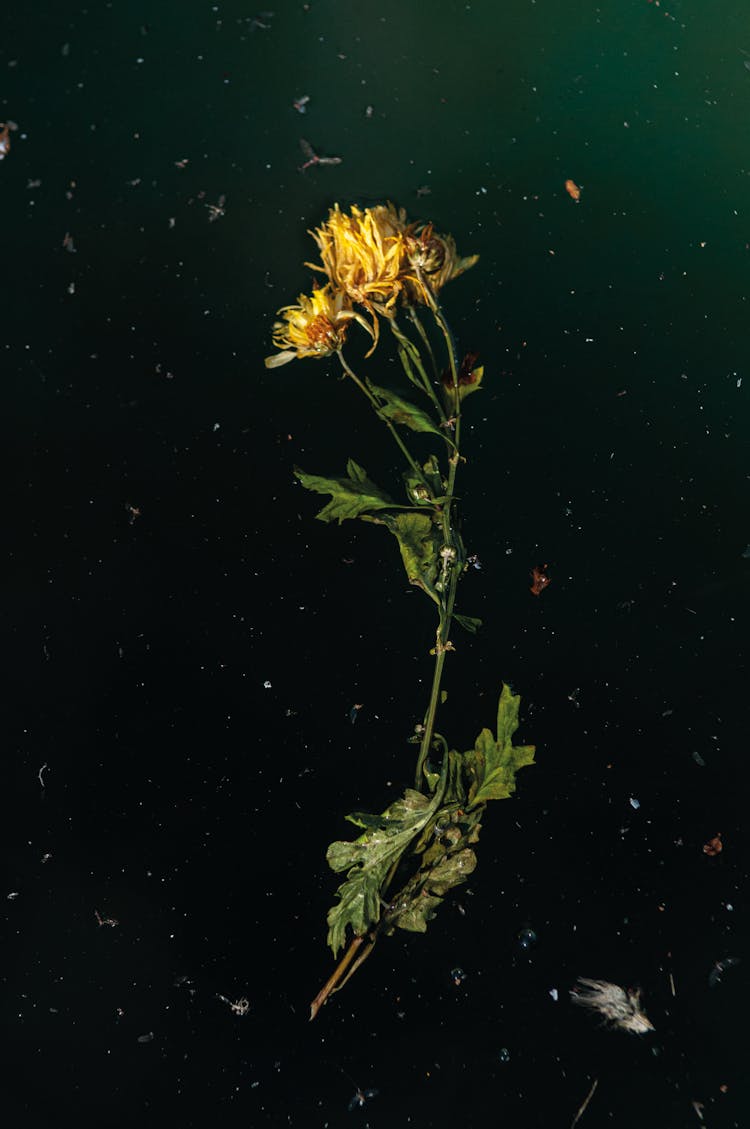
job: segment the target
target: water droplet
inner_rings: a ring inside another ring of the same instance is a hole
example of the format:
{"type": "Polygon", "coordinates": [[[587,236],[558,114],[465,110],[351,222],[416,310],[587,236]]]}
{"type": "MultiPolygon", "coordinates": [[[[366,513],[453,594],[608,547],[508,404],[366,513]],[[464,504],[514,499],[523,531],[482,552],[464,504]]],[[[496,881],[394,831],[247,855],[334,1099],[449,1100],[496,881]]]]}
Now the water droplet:
{"type": "Polygon", "coordinates": [[[529,926],[524,926],[519,932],[517,936],[517,945],[520,950],[526,952],[533,948],[537,941],[537,936],[534,930],[529,926]]]}

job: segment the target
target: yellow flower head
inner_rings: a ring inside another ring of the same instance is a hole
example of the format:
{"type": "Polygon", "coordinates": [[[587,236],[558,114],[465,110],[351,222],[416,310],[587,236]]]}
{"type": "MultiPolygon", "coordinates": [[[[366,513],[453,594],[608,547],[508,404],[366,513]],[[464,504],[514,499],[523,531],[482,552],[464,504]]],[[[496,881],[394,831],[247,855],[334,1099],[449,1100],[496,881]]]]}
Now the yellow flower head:
{"type": "Polygon", "coordinates": [[[284,319],[275,323],[273,329],[273,343],[281,352],[265,359],[265,365],[269,368],[277,367],[297,358],[313,357],[322,358],[337,352],[343,346],[350,319],[356,319],[371,333],[369,325],[348,307],[345,294],[341,292],[333,294],[327,284],[323,288],[313,290],[312,296],[300,295],[297,304],[282,308],[277,313],[284,319]]]}
{"type": "Polygon", "coordinates": [[[378,337],[378,315],[392,317],[395,303],[403,288],[402,272],[405,262],[403,240],[403,214],[396,212],[392,205],[382,205],[362,211],[355,205],[351,207],[350,214],[343,213],[336,204],[323,225],[311,233],[320,251],[322,265],[306,264],[326,274],[335,291],[342,291],[350,300],[363,306],[372,317],[374,348],[378,337]]]}

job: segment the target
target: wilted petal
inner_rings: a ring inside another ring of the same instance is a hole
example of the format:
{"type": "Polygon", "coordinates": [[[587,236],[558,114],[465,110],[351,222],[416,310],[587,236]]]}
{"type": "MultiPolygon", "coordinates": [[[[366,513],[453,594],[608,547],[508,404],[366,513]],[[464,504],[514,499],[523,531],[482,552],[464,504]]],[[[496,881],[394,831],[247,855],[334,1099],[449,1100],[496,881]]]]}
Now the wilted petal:
{"type": "Polygon", "coordinates": [[[279,367],[297,358],[297,352],[292,350],[285,350],[281,352],[265,358],[265,367],[269,369],[279,367]]]}

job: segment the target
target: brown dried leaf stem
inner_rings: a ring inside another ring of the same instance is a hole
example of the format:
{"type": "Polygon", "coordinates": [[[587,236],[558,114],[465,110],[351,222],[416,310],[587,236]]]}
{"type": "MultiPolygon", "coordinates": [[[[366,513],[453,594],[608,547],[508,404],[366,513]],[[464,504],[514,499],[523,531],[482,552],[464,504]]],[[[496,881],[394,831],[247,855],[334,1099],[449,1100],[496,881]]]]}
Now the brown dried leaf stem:
{"type": "Polygon", "coordinates": [[[580,1107],[571,1125],[571,1129],[575,1129],[575,1127],[585,1111],[598,1085],[598,1079],[595,1079],[584,1101],[580,1107]]]}
{"type": "Polygon", "coordinates": [[[332,994],[344,987],[348,980],[367,958],[373,950],[375,943],[375,938],[369,935],[353,938],[331,976],[312,1001],[310,1009],[310,1021],[313,1020],[332,994]],[[360,948],[364,943],[367,947],[360,952],[360,948]]]}

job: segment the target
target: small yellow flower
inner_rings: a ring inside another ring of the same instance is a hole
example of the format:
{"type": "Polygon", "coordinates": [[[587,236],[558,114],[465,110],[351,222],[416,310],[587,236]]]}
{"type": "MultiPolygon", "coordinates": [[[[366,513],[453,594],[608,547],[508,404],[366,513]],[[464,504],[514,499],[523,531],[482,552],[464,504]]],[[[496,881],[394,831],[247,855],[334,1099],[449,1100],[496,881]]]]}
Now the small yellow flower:
{"type": "Polygon", "coordinates": [[[266,368],[275,368],[295,359],[310,357],[327,357],[341,349],[344,343],[349,322],[353,319],[358,321],[368,332],[372,332],[367,322],[348,307],[346,296],[342,291],[333,295],[327,283],[323,288],[313,290],[312,296],[300,295],[297,304],[282,308],[277,313],[284,319],[275,323],[273,329],[273,343],[281,352],[265,359],[266,368]]]}

